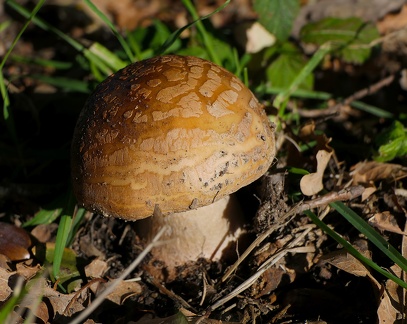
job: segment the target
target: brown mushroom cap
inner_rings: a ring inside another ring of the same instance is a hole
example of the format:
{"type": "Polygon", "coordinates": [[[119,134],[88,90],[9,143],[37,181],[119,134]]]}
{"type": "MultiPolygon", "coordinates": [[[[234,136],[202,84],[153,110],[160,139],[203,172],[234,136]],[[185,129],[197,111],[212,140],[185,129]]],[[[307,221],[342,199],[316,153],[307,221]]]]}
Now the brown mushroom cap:
{"type": "Polygon", "coordinates": [[[199,58],[168,55],[133,63],[109,77],[99,85],[90,97],[80,115],[74,134],[72,149],[72,173],[74,192],[79,202],[87,209],[107,215],[130,220],[141,219],[152,215],[156,206],[165,214],[182,211],[207,205],[258,179],[269,167],[275,155],[275,145],[273,132],[263,108],[252,93],[236,76],[211,62],[199,58]]]}

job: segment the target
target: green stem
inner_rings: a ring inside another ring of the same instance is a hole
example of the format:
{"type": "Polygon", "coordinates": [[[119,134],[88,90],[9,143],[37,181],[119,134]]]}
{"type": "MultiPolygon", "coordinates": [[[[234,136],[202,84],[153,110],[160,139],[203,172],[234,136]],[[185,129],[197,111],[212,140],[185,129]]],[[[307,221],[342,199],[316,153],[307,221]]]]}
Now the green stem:
{"type": "Polygon", "coordinates": [[[211,61],[221,66],[221,62],[219,57],[214,49],[214,45],[213,44],[212,39],[208,33],[207,32],[194,6],[190,0],[182,0],[182,2],[191,15],[194,21],[195,20],[196,21],[196,25],[199,32],[202,37],[205,46],[208,51],[211,61]]]}

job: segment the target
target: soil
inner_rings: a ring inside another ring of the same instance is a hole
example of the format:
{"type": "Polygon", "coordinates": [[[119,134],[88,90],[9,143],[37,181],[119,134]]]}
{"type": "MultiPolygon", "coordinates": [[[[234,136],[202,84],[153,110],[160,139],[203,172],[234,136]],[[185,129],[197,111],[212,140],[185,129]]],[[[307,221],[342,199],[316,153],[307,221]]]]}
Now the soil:
{"type": "MultiPolygon", "coordinates": [[[[357,260],[309,219],[304,211],[310,209],[356,248],[362,255],[403,278],[401,270],[328,204],[341,201],[373,226],[381,236],[405,256],[406,188],[406,156],[401,156],[385,164],[371,159],[378,147],[374,140],[392,123],[391,119],[376,116],[354,108],[345,100],[354,98],[388,111],[401,120],[406,114],[405,60],[406,54],[406,5],[401,1],[385,1],[389,6],[370,6],[366,11],[366,1],[335,1],[335,12],[331,1],[301,1],[302,8],[294,27],[292,39],[298,41],[298,30],[307,22],[335,14],[339,17],[358,16],[376,25],[385,41],[366,63],[359,65],[349,64],[330,56],[315,73],[315,90],[333,94],[326,110],[317,108],[321,101],[306,99],[288,103],[288,110],[299,118],[283,124],[276,134],[279,145],[276,161],[265,176],[236,193],[246,216],[246,243],[239,247],[239,265],[225,278],[233,262],[223,260],[216,262],[200,259],[178,269],[176,278],[170,281],[152,276],[144,267],[152,260],[148,254],[129,277],[138,281],[125,281],[87,318],[86,323],[185,323],[186,319],[199,323],[399,323],[405,321],[403,289],[357,260]],[[307,196],[300,193],[315,186],[314,180],[294,172],[294,167],[315,174],[322,162],[316,158],[319,151],[327,152],[326,165],[318,179],[325,190],[307,196]],[[301,153],[297,150],[299,143],[315,143],[314,147],[301,153]],[[256,241],[247,258],[241,255],[256,241]],[[243,284],[245,289],[235,294],[235,289],[243,284]],[[366,92],[357,98],[360,89],[366,92]],[[349,13],[349,5],[356,9],[349,13]]],[[[87,81],[90,89],[97,83],[81,66],[82,62],[74,49],[58,37],[31,24],[23,34],[3,68],[11,102],[15,132],[9,131],[3,117],[0,135],[0,174],[0,221],[18,227],[32,219],[40,209],[63,208],[70,185],[70,144],[77,117],[87,98],[87,93],[70,91],[48,83],[42,77],[60,77],[87,81]],[[74,63],[65,70],[33,63],[41,58],[74,63]]],[[[134,223],[87,213],[69,247],[76,262],[65,265],[67,272],[77,274],[62,285],[68,290],[62,291],[49,275],[37,281],[42,290],[20,300],[12,313],[14,322],[22,322],[31,311],[37,323],[67,323],[94,302],[104,289],[132,263],[149,244],[138,237],[134,223]]],[[[44,224],[24,227],[31,239],[21,238],[11,247],[11,239],[2,240],[5,227],[0,225],[0,276],[4,282],[0,296],[0,306],[4,307],[19,286],[17,276],[34,285],[34,278],[49,266],[45,254],[42,259],[40,251],[50,251],[56,238],[58,219],[44,224]]],[[[96,40],[113,51],[120,47],[112,33],[78,0],[54,0],[47,2],[37,15],[86,45],[96,40]]],[[[121,30],[150,25],[156,17],[172,28],[179,28],[189,19],[180,1],[105,1],[94,1],[121,30]]],[[[248,0],[236,0],[211,20],[212,27],[228,29],[234,24],[257,17],[248,0]]],[[[24,19],[4,2],[0,8],[0,21],[9,21],[11,25],[0,32],[0,56],[4,56],[24,23],[24,19]]],[[[213,11],[222,1],[200,1],[198,7],[201,16],[213,11]]],[[[267,112],[276,116],[271,97],[263,97],[267,112]]],[[[20,1],[27,8],[33,8],[35,1],[20,1]]]]}

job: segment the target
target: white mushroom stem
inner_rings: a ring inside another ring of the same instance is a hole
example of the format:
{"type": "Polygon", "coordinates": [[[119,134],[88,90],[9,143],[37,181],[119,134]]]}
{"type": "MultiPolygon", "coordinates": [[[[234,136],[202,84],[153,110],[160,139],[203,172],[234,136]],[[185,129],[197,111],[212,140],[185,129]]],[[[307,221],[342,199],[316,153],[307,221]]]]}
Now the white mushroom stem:
{"type": "Polygon", "coordinates": [[[165,243],[152,250],[153,261],[161,261],[170,274],[175,267],[186,264],[189,261],[195,261],[199,258],[204,258],[211,261],[215,261],[233,255],[237,258],[236,249],[237,240],[242,232],[242,226],[244,222],[243,216],[236,198],[232,195],[219,200],[212,204],[207,206],[185,212],[171,214],[166,216],[156,215],[138,222],[138,229],[140,237],[150,238],[154,236],[164,225],[168,225],[169,229],[160,239],[165,243]]]}

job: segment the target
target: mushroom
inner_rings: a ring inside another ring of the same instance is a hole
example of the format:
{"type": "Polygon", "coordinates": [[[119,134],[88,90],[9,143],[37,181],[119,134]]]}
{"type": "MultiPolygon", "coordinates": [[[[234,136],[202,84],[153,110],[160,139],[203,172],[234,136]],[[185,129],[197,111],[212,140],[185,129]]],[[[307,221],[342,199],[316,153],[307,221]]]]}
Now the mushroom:
{"type": "Polygon", "coordinates": [[[153,216],[138,227],[141,237],[148,237],[164,224],[170,225],[166,243],[152,250],[153,259],[160,261],[170,274],[178,266],[202,256],[210,260],[219,260],[226,245],[232,240],[236,240],[243,223],[243,217],[231,194],[256,180],[267,171],[275,155],[275,143],[273,130],[262,106],[248,88],[233,74],[209,61],[189,56],[165,55],[133,63],[109,77],[98,86],[88,100],[79,117],[74,133],[71,156],[73,189],[79,203],[87,209],[100,214],[134,221],[153,216]]]}

